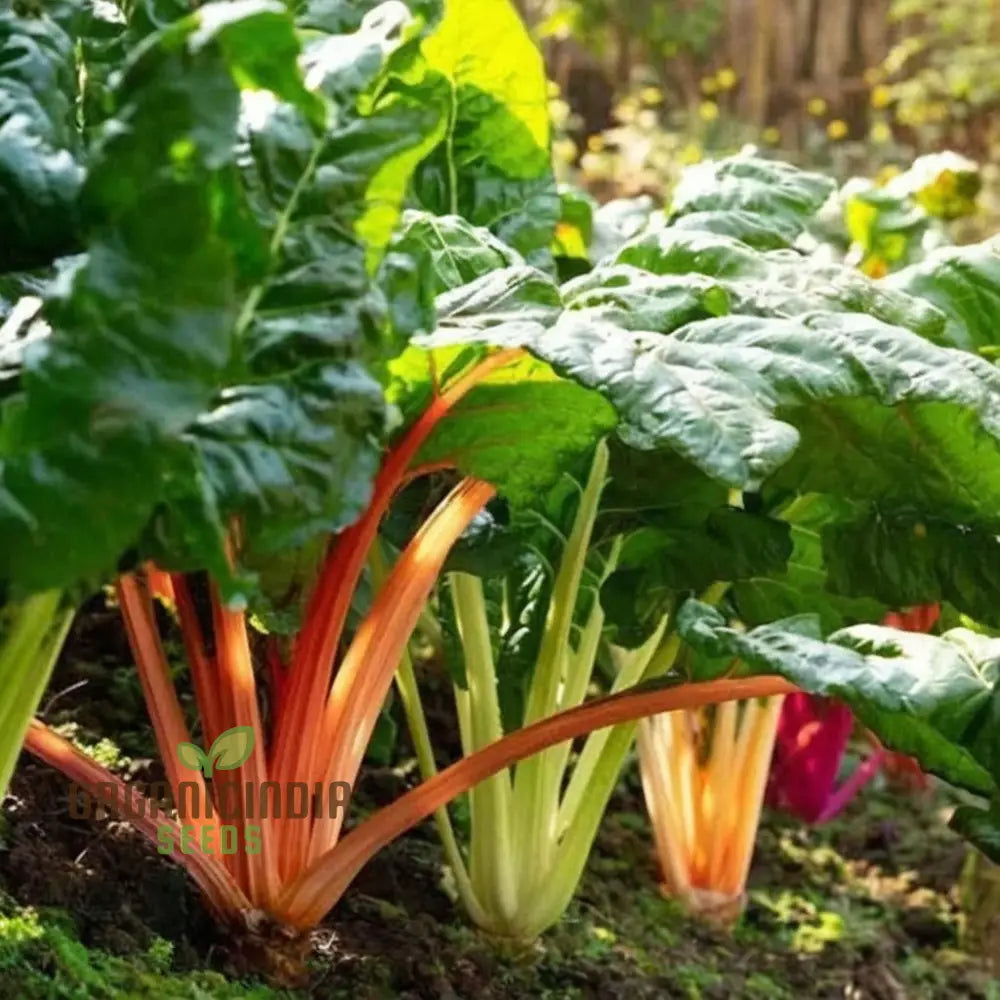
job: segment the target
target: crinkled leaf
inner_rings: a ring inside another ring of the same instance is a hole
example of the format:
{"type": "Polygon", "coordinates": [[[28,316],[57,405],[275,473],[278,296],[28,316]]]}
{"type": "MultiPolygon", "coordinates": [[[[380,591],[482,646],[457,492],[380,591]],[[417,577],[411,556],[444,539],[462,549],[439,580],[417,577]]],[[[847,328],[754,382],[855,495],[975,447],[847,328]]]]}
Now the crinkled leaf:
{"type": "MultiPolygon", "coordinates": [[[[713,316],[727,313],[794,318],[815,310],[863,313],[911,330],[931,340],[940,340],[945,318],[933,305],[842,265],[824,263],[791,251],[759,252],[731,238],[672,227],[629,243],[616,258],[617,266],[605,266],[566,288],[567,303],[571,305],[576,287],[588,287],[592,298],[598,287],[607,286],[607,294],[628,296],[626,304],[635,303],[635,310],[624,310],[628,316],[615,318],[635,329],[640,329],[646,306],[656,317],[657,301],[690,283],[693,292],[705,296],[709,288],[703,276],[716,279],[705,312],[713,316]]],[[[658,332],[671,332],[659,326],[646,326],[658,332]]]]}
{"type": "Polygon", "coordinates": [[[128,64],[119,89],[117,118],[91,159],[82,203],[87,214],[88,254],[64,272],[45,310],[54,332],[27,353],[23,378],[25,404],[17,441],[9,444],[0,491],[0,577],[16,578],[29,587],[63,584],[107,567],[136,535],[159,497],[176,448],[170,443],[194,417],[208,408],[225,374],[232,348],[231,331],[238,313],[234,260],[226,238],[240,207],[232,185],[241,86],[281,87],[284,97],[307,105],[308,97],[293,70],[278,71],[260,54],[271,45],[278,61],[296,48],[291,24],[282,6],[267,3],[211,6],[167,29],[128,64]]]}
{"type": "Polygon", "coordinates": [[[671,229],[698,231],[731,237],[755,249],[764,251],[791,248],[803,231],[803,225],[799,220],[765,215],[742,210],[715,210],[710,209],[686,214],[671,222],[671,229]]]}
{"type": "Polygon", "coordinates": [[[883,281],[886,286],[932,303],[947,319],[944,329],[935,339],[949,345],[972,351],[996,346],[998,342],[996,317],[1000,312],[1000,248],[994,240],[971,246],[942,249],[931,254],[924,260],[892,275],[883,281]]]}
{"type": "Polygon", "coordinates": [[[805,225],[834,191],[836,184],[826,176],[801,170],[783,162],[742,155],[716,161],[710,161],[687,168],[672,195],[671,212],[673,217],[704,211],[739,211],[757,214],[774,222],[775,227],[805,225]]]}
{"type": "Polygon", "coordinates": [[[78,247],[79,212],[77,198],[84,174],[79,160],[81,142],[75,128],[76,70],[72,38],[48,17],[29,18],[2,11],[0,15],[0,234],[0,271],[46,265],[54,256],[72,251],[78,247]]]}
{"type": "MultiPolygon", "coordinates": [[[[241,337],[243,366],[209,412],[186,430],[185,438],[197,458],[197,486],[223,519],[240,513],[245,530],[244,556],[250,563],[352,522],[368,502],[381,448],[385,409],[381,387],[363,362],[378,362],[387,345],[386,303],[372,279],[391,236],[413,168],[440,137],[441,109],[419,89],[425,74],[418,47],[423,24],[398,3],[386,3],[365,14],[358,31],[349,35],[313,35],[302,59],[307,81],[328,101],[327,122],[319,124],[298,105],[250,95],[244,101],[243,178],[256,221],[269,235],[261,266],[241,290],[241,308],[235,332],[241,337]]],[[[189,501],[163,530],[165,550],[183,550],[185,526],[179,523],[193,508],[189,501]]]]}

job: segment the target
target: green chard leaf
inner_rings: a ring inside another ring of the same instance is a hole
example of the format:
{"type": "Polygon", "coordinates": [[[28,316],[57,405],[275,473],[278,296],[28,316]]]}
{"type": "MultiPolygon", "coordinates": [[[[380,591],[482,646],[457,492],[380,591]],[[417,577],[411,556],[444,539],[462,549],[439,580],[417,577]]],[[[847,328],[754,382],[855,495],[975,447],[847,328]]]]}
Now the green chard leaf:
{"type": "Polygon", "coordinates": [[[708,161],[687,169],[673,193],[671,205],[671,216],[677,218],[697,212],[738,212],[761,216],[772,228],[789,233],[799,226],[803,232],[808,222],[835,190],[835,183],[826,176],[801,170],[783,162],[742,155],[716,161],[708,161]]]}
{"type": "MultiPolygon", "coordinates": [[[[234,518],[240,522],[243,560],[255,568],[271,554],[352,522],[369,499],[385,425],[385,394],[372,373],[391,340],[386,303],[374,279],[400,212],[412,171],[441,137],[443,114],[418,47],[428,21],[391,2],[369,12],[352,35],[309,34],[305,52],[285,4],[262,2],[214,3],[172,22],[168,4],[145,4],[129,24],[128,37],[145,36],[129,59],[112,94],[113,113],[86,159],[86,179],[75,206],[86,253],[59,265],[56,283],[46,290],[42,320],[21,316],[6,329],[0,371],[0,577],[30,588],[64,585],[111,569],[119,559],[154,558],[169,568],[210,568],[231,598],[246,594],[247,580],[229,565],[224,537],[234,518]]],[[[37,291],[30,276],[7,275],[1,295],[37,291]]]]}
{"type": "MultiPolygon", "coordinates": [[[[426,24],[399,4],[385,4],[365,14],[357,31],[349,35],[313,36],[301,59],[307,83],[326,101],[327,111],[319,123],[302,107],[253,95],[244,101],[242,177],[256,221],[268,235],[260,266],[243,286],[236,334],[242,343],[244,370],[217,398],[215,407],[186,429],[197,474],[179,480],[198,484],[201,494],[175,501],[180,517],[161,520],[157,534],[165,551],[182,551],[191,509],[199,502],[222,518],[240,514],[246,537],[244,555],[250,566],[262,566],[281,551],[352,523],[367,504],[380,455],[386,414],[382,388],[371,372],[391,342],[387,306],[373,278],[392,236],[412,170],[439,138],[442,119],[438,105],[425,101],[420,86],[425,74],[418,41],[426,24]]],[[[190,563],[204,545],[202,536],[192,537],[190,563]]]]}
{"type": "Polygon", "coordinates": [[[996,347],[998,342],[996,317],[1000,308],[1000,246],[995,239],[971,246],[941,249],[929,255],[926,259],[891,275],[882,282],[884,286],[922,299],[934,305],[946,318],[946,324],[940,334],[932,339],[948,345],[971,351],[996,347]]]}
{"type": "Polygon", "coordinates": [[[77,200],[84,172],[79,162],[82,144],[75,127],[77,87],[73,39],[54,21],[44,16],[29,18],[0,11],[0,234],[0,271],[30,268],[48,264],[53,257],[79,248],[77,200]]]}
{"type": "Polygon", "coordinates": [[[549,266],[550,250],[561,204],[550,165],[547,81],[542,58],[510,0],[445,0],[444,19],[423,44],[423,54],[447,84],[449,112],[445,139],[417,171],[414,189],[419,206],[438,215],[456,214],[490,230],[534,264],[549,266]]]}
{"type": "MultiPolygon", "coordinates": [[[[828,531],[857,516],[856,506],[838,497],[814,493],[797,496],[775,515],[788,525],[791,543],[791,553],[784,568],[780,572],[757,573],[734,584],[729,594],[740,620],[749,625],[757,625],[808,612],[818,615],[823,636],[850,624],[880,620],[888,609],[887,604],[872,598],[867,581],[856,579],[836,582],[830,579],[827,558],[836,559],[840,554],[830,555],[826,543],[828,531]]],[[[909,553],[900,553],[900,561],[905,561],[909,553]]]]}
{"type": "Polygon", "coordinates": [[[275,77],[255,40],[267,37],[278,52],[295,44],[291,22],[280,5],[212,5],[170,27],[138,52],[122,74],[116,117],[92,156],[80,203],[89,253],[63,272],[45,307],[52,334],[25,353],[22,412],[0,471],[0,578],[15,578],[28,587],[59,585],[104,569],[132,542],[157,500],[184,426],[209,407],[230,359],[231,329],[238,313],[234,260],[225,239],[239,213],[233,183],[240,86],[281,87],[290,99],[305,100],[301,82],[275,77]]]}
{"type": "Polygon", "coordinates": [[[929,303],[842,265],[824,263],[788,249],[761,253],[730,237],[672,227],[630,241],[619,253],[614,264],[602,267],[566,287],[565,294],[569,307],[587,308],[599,295],[622,304],[610,317],[635,329],[646,328],[666,333],[677,327],[641,326],[649,313],[652,322],[664,322],[657,313],[685,286],[704,297],[703,315],[736,314],[795,318],[812,311],[837,311],[863,313],[910,330],[932,340],[940,341],[945,321],[940,311],[929,303]],[[577,303],[578,288],[589,294],[577,303]],[[705,278],[715,279],[710,286],[705,278]]]}

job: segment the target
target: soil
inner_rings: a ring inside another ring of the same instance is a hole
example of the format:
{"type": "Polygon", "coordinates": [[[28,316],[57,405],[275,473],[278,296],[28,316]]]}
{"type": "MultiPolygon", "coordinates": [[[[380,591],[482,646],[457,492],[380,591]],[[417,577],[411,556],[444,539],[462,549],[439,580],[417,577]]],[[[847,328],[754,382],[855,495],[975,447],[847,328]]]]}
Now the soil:
{"type": "MultiPolygon", "coordinates": [[[[962,843],[946,827],[949,793],[939,788],[924,796],[876,786],[834,823],[817,829],[768,813],[762,823],[745,916],[733,932],[724,932],[689,919],[658,891],[650,834],[634,765],[627,770],[605,818],[580,891],[563,921],[532,947],[517,951],[470,928],[448,894],[442,857],[431,825],[426,823],[387,849],[364,870],[334,913],[313,937],[308,983],[296,991],[275,990],[247,978],[232,942],[217,928],[185,874],[120,823],[71,820],[67,810],[67,782],[52,770],[24,757],[0,816],[0,998],[207,998],[213,997],[445,1000],[520,998],[726,998],[848,998],[858,1000],[1000,999],[1000,979],[991,979],[983,962],[961,950],[957,883],[966,853],[962,843]]],[[[142,700],[113,618],[95,604],[78,624],[51,690],[64,693],[46,706],[50,722],[76,724],[76,738],[92,747],[104,735],[101,751],[129,776],[157,776],[152,740],[138,707],[142,700]]],[[[402,724],[395,767],[367,767],[354,799],[362,812],[392,799],[416,780],[402,724]]],[[[431,684],[431,718],[445,756],[455,751],[445,699],[435,699],[431,684]]]]}

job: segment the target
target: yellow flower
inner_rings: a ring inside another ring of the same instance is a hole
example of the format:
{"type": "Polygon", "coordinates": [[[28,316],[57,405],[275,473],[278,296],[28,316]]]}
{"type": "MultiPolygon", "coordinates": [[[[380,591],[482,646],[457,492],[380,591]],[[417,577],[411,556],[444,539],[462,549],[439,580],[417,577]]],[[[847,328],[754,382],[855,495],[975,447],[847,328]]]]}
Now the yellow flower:
{"type": "Polygon", "coordinates": [[[565,137],[554,140],[552,146],[552,154],[554,159],[557,163],[570,164],[574,162],[577,157],[578,150],[575,142],[571,139],[565,137]]]}
{"type": "Polygon", "coordinates": [[[876,109],[881,109],[886,107],[892,102],[892,92],[890,88],[884,84],[878,84],[872,88],[870,95],[870,102],[872,107],[876,109]]]}
{"type": "Polygon", "coordinates": [[[900,175],[902,171],[899,167],[893,164],[888,164],[880,168],[876,174],[875,179],[877,186],[884,187],[891,180],[895,177],[900,175]]]}
{"type": "Polygon", "coordinates": [[[633,122],[639,110],[639,101],[629,96],[618,103],[614,110],[614,116],[619,122],[627,124],[633,122]]]}
{"type": "Polygon", "coordinates": [[[605,147],[605,142],[603,136],[599,134],[595,134],[587,137],[587,149],[591,152],[601,152],[605,147]]]}
{"type": "Polygon", "coordinates": [[[681,165],[688,166],[693,165],[700,162],[702,158],[702,148],[696,143],[693,142],[688,144],[679,151],[677,157],[678,161],[681,165]]]}
{"type": "Polygon", "coordinates": [[[815,117],[819,117],[825,114],[827,110],[827,103],[823,98],[815,97],[808,101],[807,106],[807,110],[810,115],[815,117]]]}
{"type": "Polygon", "coordinates": [[[718,80],[714,77],[703,77],[700,82],[700,86],[703,93],[707,95],[714,95],[719,89],[719,85],[718,80]]]}
{"type": "Polygon", "coordinates": [[[922,103],[908,106],[901,108],[897,111],[897,119],[901,124],[913,127],[919,127],[925,124],[927,120],[927,105],[922,103]]]}
{"type": "Polygon", "coordinates": [[[715,78],[720,89],[726,91],[733,89],[736,85],[738,81],[738,74],[730,67],[723,67],[717,73],[715,78]]]}
{"type": "Polygon", "coordinates": [[[848,135],[849,129],[847,123],[840,119],[832,119],[827,126],[827,133],[830,139],[836,141],[843,139],[848,135]]]}
{"type": "Polygon", "coordinates": [[[864,72],[863,77],[864,81],[869,87],[873,87],[883,79],[883,71],[881,67],[869,67],[864,72]]]}
{"type": "Polygon", "coordinates": [[[872,127],[870,131],[870,137],[873,142],[878,143],[886,143],[892,140],[892,132],[889,126],[884,122],[877,122],[872,127]]]}
{"type": "Polygon", "coordinates": [[[777,145],[781,140],[781,132],[777,127],[769,126],[762,131],[762,138],[764,142],[770,145],[777,145]]]}
{"type": "Polygon", "coordinates": [[[703,101],[699,108],[699,115],[702,120],[706,122],[712,122],[718,119],[719,115],[719,109],[717,104],[712,101],[703,101]]]}
{"type": "Polygon", "coordinates": [[[649,106],[655,106],[663,103],[664,98],[660,89],[656,87],[650,86],[642,89],[640,93],[640,97],[643,103],[649,106]]]}

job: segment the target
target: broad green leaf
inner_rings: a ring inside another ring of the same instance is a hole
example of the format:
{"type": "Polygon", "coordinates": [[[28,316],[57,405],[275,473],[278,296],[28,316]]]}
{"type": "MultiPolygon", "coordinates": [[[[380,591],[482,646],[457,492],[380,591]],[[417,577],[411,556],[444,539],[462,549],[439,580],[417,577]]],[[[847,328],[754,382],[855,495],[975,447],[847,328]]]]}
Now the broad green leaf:
{"type": "Polygon", "coordinates": [[[398,336],[407,338],[432,332],[437,322],[436,296],[490,274],[493,270],[524,265],[523,258],[484,228],[475,226],[456,215],[438,216],[421,211],[409,210],[404,213],[379,275],[379,283],[388,301],[392,326],[398,336]]]}
{"type": "Polygon", "coordinates": [[[584,312],[589,316],[614,322],[628,329],[668,333],[696,320],[727,314],[731,311],[730,292],[721,280],[695,273],[683,275],[656,275],[630,265],[618,264],[601,267],[564,285],[561,292],[567,309],[584,312]]]}
{"type": "Polygon", "coordinates": [[[674,218],[701,211],[737,211],[756,214],[771,222],[778,229],[799,225],[803,227],[834,191],[835,183],[823,175],[807,172],[781,162],[741,155],[717,161],[708,161],[686,169],[672,195],[671,213],[674,218]]]}
{"type": "Polygon", "coordinates": [[[989,808],[984,809],[969,805],[962,805],[955,810],[949,822],[949,826],[968,840],[994,862],[1000,863],[1000,800],[994,799],[989,808]]]}
{"type": "Polygon", "coordinates": [[[834,634],[827,642],[820,641],[816,619],[789,619],[742,632],[730,627],[716,609],[691,601],[680,611],[678,627],[684,639],[700,652],[712,657],[738,657],[748,672],[782,675],[806,691],[840,699],[890,748],[917,757],[925,769],[957,785],[988,796],[996,791],[998,744],[990,713],[997,691],[998,644],[961,628],[940,638],[896,631],[876,626],[856,626],[834,634]]]}
{"type": "Polygon", "coordinates": [[[368,502],[378,465],[383,405],[382,392],[362,365],[355,362],[313,366],[292,376],[225,389],[214,409],[197,419],[183,434],[197,455],[201,478],[214,496],[222,518],[240,513],[254,554],[276,553],[352,522],[368,502]]]}
{"type": "Polygon", "coordinates": [[[414,184],[418,205],[438,215],[456,214],[489,229],[533,263],[547,263],[560,206],[549,158],[548,88],[542,58],[510,0],[445,0],[444,18],[423,44],[423,52],[431,67],[442,75],[447,84],[449,112],[445,140],[420,167],[414,184]]]}
{"type": "Polygon", "coordinates": [[[474,225],[457,215],[438,216],[422,211],[409,210],[403,213],[398,233],[391,246],[395,252],[428,259],[432,277],[432,288],[435,296],[489,275],[494,271],[524,265],[523,257],[496,237],[486,228],[474,225]]]}
{"type": "Polygon", "coordinates": [[[242,766],[250,757],[254,749],[255,733],[252,726],[238,726],[226,730],[216,738],[206,756],[210,765],[208,770],[234,770],[242,766]]]}
{"type": "Polygon", "coordinates": [[[602,589],[602,603],[611,623],[617,627],[615,642],[633,649],[645,641],[660,619],[671,610],[680,595],[701,591],[718,581],[732,582],[759,576],[781,575],[793,550],[788,525],[778,520],[728,507],[719,507],[710,511],[704,522],[641,528],[626,534],[616,569],[606,580],[602,589]]]}
{"type": "Polygon", "coordinates": [[[890,276],[883,282],[886,286],[923,299],[934,305],[947,319],[945,328],[934,340],[969,351],[995,347],[998,342],[996,318],[1000,309],[1000,248],[994,239],[973,246],[941,249],[921,261],[890,276]]]}
{"type": "Polygon", "coordinates": [[[277,60],[294,56],[296,44],[290,19],[279,4],[208,5],[143,47],[122,73],[115,121],[92,156],[81,203],[86,214],[88,253],[63,272],[45,308],[53,333],[27,353],[22,379],[24,399],[17,440],[10,440],[0,468],[0,578],[17,578],[30,588],[62,583],[108,568],[134,538],[160,497],[180,432],[191,419],[208,409],[226,374],[232,348],[231,335],[240,307],[236,290],[236,262],[227,240],[242,213],[234,185],[240,87],[280,87],[283,96],[314,110],[294,71],[273,68],[260,54],[269,49],[277,60]]]}
{"type": "Polygon", "coordinates": [[[797,219],[769,216],[742,210],[709,210],[687,213],[671,222],[671,229],[698,231],[731,237],[755,249],[763,251],[791,248],[804,229],[803,224],[797,219]]]}
{"type": "Polygon", "coordinates": [[[463,472],[496,483],[502,494],[514,503],[531,504],[540,493],[554,484],[566,466],[592,450],[596,442],[615,426],[614,410],[605,402],[574,383],[557,377],[549,366],[528,356],[492,374],[472,390],[437,427],[417,457],[417,464],[451,463],[463,472]]]}
{"type": "Polygon", "coordinates": [[[76,201],[84,173],[78,161],[82,145],[75,129],[76,71],[72,38],[46,16],[30,18],[0,11],[0,234],[0,271],[29,268],[49,263],[53,256],[73,251],[79,247],[79,211],[76,201]]]}
{"type": "Polygon", "coordinates": [[[789,251],[776,251],[766,257],[735,237],[709,232],[669,227],[642,234],[626,243],[613,259],[613,263],[630,265],[656,275],[684,275],[692,272],[708,276],[753,279],[766,279],[773,261],[780,260],[790,263],[802,263],[799,255],[789,251]]]}
{"type": "Polygon", "coordinates": [[[439,330],[482,330],[501,326],[508,337],[516,326],[523,326],[526,337],[555,322],[562,310],[562,302],[559,291],[549,277],[537,270],[524,264],[491,272],[471,283],[442,294],[436,301],[439,330]]]}
{"type": "Polygon", "coordinates": [[[629,243],[618,255],[616,265],[600,267],[590,275],[566,286],[567,305],[579,307],[574,300],[577,288],[588,288],[592,299],[598,289],[607,286],[609,295],[625,296],[625,306],[615,317],[632,328],[671,332],[670,328],[641,325],[647,308],[657,317],[658,299],[672,297],[687,284],[702,297],[712,287],[704,315],[738,314],[795,318],[812,311],[838,311],[863,313],[911,330],[931,340],[940,340],[945,318],[933,305],[869,278],[854,269],[809,258],[792,251],[757,252],[738,241],[720,235],[669,228],[629,243]],[[715,286],[709,286],[701,276],[715,278],[715,286]]]}
{"type": "Polygon", "coordinates": [[[255,93],[243,96],[245,132],[241,175],[256,222],[269,237],[239,286],[240,311],[233,330],[243,353],[211,410],[184,429],[196,473],[177,476],[194,488],[185,496],[170,496],[174,516],[165,518],[158,530],[159,548],[189,566],[205,547],[205,533],[190,533],[193,510],[214,511],[223,522],[238,514],[246,530],[244,556],[251,565],[354,521],[368,502],[381,451],[386,415],[382,390],[370,367],[379,362],[390,340],[385,300],[373,280],[397,221],[412,170],[440,136],[441,108],[421,88],[427,74],[418,48],[424,21],[412,17],[401,3],[386,3],[364,14],[359,29],[351,35],[312,35],[301,62],[307,80],[327,108],[324,122],[318,122],[299,105],[255,93]]]}

